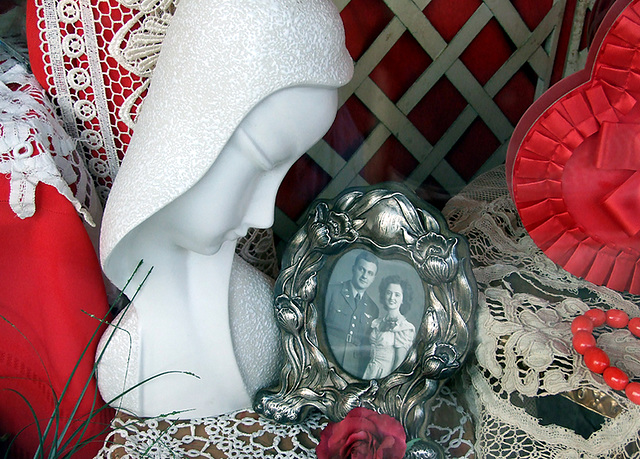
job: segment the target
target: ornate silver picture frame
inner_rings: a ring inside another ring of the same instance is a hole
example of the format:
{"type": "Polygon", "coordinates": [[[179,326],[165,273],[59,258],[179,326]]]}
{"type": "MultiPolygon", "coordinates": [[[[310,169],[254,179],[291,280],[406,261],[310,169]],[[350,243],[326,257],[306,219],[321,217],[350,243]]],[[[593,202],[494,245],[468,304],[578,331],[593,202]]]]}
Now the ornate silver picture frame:
{"type": "Polygon", "coordinates": [[[471,347],[477,291],[469,260],[468,245],[463,237],[450,231],[439,211],[426,203],[401,184],[388,184],[372,187],[350,189],[332,201],[320,201],[314,205],[305,223],[289,244],[283,258],[282,269],[275,286],[275,312],[282,336],[285,359],[278,386],[259,391],[254,400],[254,409],[268,418],[287,423],[299,422],[315,407],[334,421],[342,420],[353,407],[364,406],[390,415],[401,421],[411,438],[425,438],[430,406],[443,383],[460,367],[471,347]]]}

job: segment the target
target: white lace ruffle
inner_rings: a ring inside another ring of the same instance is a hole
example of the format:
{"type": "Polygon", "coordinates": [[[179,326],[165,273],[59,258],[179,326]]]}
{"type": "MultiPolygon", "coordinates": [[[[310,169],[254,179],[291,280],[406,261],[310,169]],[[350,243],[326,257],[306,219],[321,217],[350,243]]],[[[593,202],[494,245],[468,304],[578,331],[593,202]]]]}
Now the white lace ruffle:
{"type": "MultiPolygon", "coordinates": [[[[65,132],[56,117],[55,112],[37,81],[20,65],[14,65],[9,68],[5,60],[0,79],[0,173],[10,175],[10,206],[17,216],[23,219],[33,216],[36,210],[35,195],[37,183],[44,183],[56,188],[58,192],[67,198],[90,225],[94,226],[93,218],[89,211],[92,207],[93,185],[81,159],[75,149],[75,143],[65,132]]],[[[6,57],[0,56],[0,61],[4,61],[6,57]]]]}
{"type": "MultiPolygon", "coordinates": [[[[629,401],[625,396],[608,388],[602,377],[589,371],[572,347],[571,320],[592,307],[622,309],[633,317],[640,316],[639,298],[594,285],[569,274],[549,260],[534,243],[523,228],[512,200],[508,194],[503,169],[496,169],[480,177],[449,202],[443,211],[452,230],[465,235],[469,241],[475,274],[479,289],[478,344],[475,353],[476,364],[469,367],[470,397],[476,413],[476,448],[479,457],[590,458],[631,457],[640,445],[640,408],[629,401]],[[534,409],[520,406],[513,400],[528,400],[580,389],[594,389],[605,393],[621,406],[622,410],[617,417],[608,420],[587,439],[566,428],[553,424],[542,426],[534,409]]],[[[598,343],[611,357],[612,363],[632,375],[640,375],[640,341],[625,330],[606,329],[597,337],[598,343]]]]}

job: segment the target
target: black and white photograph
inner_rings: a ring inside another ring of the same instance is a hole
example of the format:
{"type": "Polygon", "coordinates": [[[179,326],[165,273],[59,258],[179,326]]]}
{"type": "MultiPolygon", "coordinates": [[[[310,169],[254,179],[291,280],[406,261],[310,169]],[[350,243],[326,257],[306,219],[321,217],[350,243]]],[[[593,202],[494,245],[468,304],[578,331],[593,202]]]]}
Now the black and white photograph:
{"type": "Polygon", "coordinates": [[[276,316],[286,357],[278,384],[258,391],[254,399],[255,410],[266,417],[291,423],[300,421],[317,408],[333,422],[341,421],[353,407],[366,407],[406,421],[404,426],[412,436],[424,438],[428,429],[430,408],[444,381],[459,369],[471,346],[473,333],[468,321],[473,316],[477,292],[469,261],[468,247],[463,237],[450,231],[440,213],[403,186],[388,183],[383,186],[352,188],[333,199],[318,202],[285,250],[281,271],[274,288],[276,316]]]}
{"type": "Polygon", "coordinates": [[[424,312],[425,296],[423,285],[419,275],[409,263],[398,260],[386,260],[365,249],[354,249],[341,256],[337,261],[331,273],[324,301],[324,323],[328,344],[337,364],[345,371],[357,378],[370,380],[383,378],[389,375],[402,363],[414,341],[424,312]]]}

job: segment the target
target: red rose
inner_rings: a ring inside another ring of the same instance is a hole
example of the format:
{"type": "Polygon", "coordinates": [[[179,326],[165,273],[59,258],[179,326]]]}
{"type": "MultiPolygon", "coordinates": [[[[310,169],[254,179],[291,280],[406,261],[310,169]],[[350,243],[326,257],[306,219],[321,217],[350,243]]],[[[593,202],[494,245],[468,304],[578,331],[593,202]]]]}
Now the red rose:
{"type": "Polygon", "coordinates": [[[366,408],[359,407],[351,410],[343,420],[337,423],[329,423],[321,434],[320,442],[315,450],[319,459],[400,459],[404,456],[406,449],[406,436],[403,426],[394,418],[384,414],[380,414],[366,408]]]}

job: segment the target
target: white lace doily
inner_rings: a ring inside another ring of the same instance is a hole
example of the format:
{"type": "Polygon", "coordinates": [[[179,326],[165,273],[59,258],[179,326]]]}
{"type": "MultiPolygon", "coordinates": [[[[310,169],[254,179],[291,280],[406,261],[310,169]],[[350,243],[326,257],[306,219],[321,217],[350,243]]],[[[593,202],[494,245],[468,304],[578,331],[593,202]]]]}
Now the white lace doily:
{"type": "MultiPolygon", "coordinates": [[[[640,298],[610,290],[574,277],[555,265],[536,246],[523,228],[514,205],[507,191],[504,172],[500,167],[478,178],[449,202],[443,211],[452,230],[466,236],[469,240],[472,262],[479,290],[478,341],[475,353],[476,365],[469,366],[470,400],[474,407],[477,442],[475,446],[479,457],[576,458],[638,457],[640,445],[640,408],[632,403],[623,394],[610,390],[601,377],[589,371],[572,347],[571,320],[592,307],[622,309],[633,317],[640,316],[640,298]],[[606,419],[603,425],[586,439],[569,429],[554,424],[544,425],[538,421],[536,410],[527,406],[525,401],[576,390],[582,388],[597,390],[605,393],[621,406],[621,412],[614,418],[606,419]]],[[[597,337],[598,343],[610,356],[612,363],[632,375],[640,375],[640,341],[625,330],[606,329],[597,337]]]]}
{"type": "MultiPolygon", "coordinates": [[[[137,420],[121,414],[113,420],[111,431],[98,455],[97,459],[134,459],[145,457],[162,459],[171,458],[274,458],[316,458],[315,451],[322,430],[327,424],[327,419],[317,413],[309,416],[304,422],[294,425],[278,424],[263,418],[248,409],[217,417],[187,421],[158,419],[137,420]]],[[[444,446],[451,458],[473,458],[471,418],[458,402],[456,392],[445,386],[433,405],[433,424],[429,430],[431,438],[444,446]]]]}

